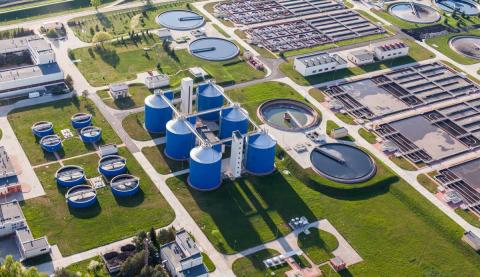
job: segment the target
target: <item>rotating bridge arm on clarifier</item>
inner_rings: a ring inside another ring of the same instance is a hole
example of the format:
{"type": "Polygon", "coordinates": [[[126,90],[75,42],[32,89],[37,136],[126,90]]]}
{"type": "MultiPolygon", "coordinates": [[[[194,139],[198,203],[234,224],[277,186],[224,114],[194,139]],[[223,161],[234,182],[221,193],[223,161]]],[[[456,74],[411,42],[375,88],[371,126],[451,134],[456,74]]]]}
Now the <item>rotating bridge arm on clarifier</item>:
{"type": "Polygon", "coordinates": [[[208,52],[215,51],[216,49],[216,47],[204,47],[206,48],[202,48],[190,50],[193,53],[199,53],[208,52]]]}
{"type": "Polygon", "coordinates": [[[204,18],[201,16],[190,16],[186,17],[181,17],[177,20],[182,21],[188,21],[201,20],[204,18]]]}
{"type": "Polygon", "coordinates": [[[417,11],[415,4],[414,5],[413,1],[410,1],[410,7],[411,5],[413,15],[414,15],[418,18],[420,17],[417,11]]]}
{"type": "Polygon", "coordinates": [[[318,147],[316,147],[315,150],[316,151],[321,154],[337,162],[337,163],[344,164],[346,163],[345,160],[344,160],[329,153],[318,147]]]}

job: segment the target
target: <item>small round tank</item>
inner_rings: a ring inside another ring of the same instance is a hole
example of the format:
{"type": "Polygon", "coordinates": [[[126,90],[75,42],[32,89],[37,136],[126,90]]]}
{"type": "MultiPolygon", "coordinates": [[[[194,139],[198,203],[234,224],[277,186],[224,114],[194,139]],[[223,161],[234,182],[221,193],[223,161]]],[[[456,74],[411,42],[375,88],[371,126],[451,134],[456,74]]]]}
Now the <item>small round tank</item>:
{"type": "Polygon", "coordinates": [[[127,197],[132,196],[138,192],[140,188],[140,183],[139,178],[129,174],[122,174],[112,178],[112,179],[110,183],[112,193],[116,196],[119,197],[127,197]]]}
{"type": "Polygon", "coordinates": [[[87,113],[77,113],[71,117],[71,121],[72,127],[76,129],[80,129],[91,125],[92,123],[92,115],[87,113]]]}
{"type": "Polygon", "coordinates": [[[51,153],[59,151],[62,147],[62,141],[60,137],[58,135],[54,134],[53,135],[49,135],[45,136],[40,140],[40,144],[43,150],[51,153]]]}
{"type": "Polygon", "coordinates": [[[98,168],[99,172],[106,177],[111,177],[116,176],[122,174],[126,171],[126,159],[120,156],[116,155],[110,155],[102,157],[99,161],[98,168]]]}
{"type": "Polygon", "coordinates": [[[55,178],[57,182],[57,184],[63,187],[72,187],[84,183],[86,179],[85,178],[85,174],[84,169],[79,166],[71,165],[66,165],[68,166],[64,166],[58,170],[55,174],[55,178]]]}
{"type": "Polygon", "coordinates": [[[88,185],[79,185],[71,188],[67,191],[66,196],[67,202],[70,207],[80,209],[91,207],[93,205],[97,202],[97,194],[95,189],[88,185]]]}
{"type": "Polygon", "coordinates": [[[149,96],[145,98],[145,127],[149,133],[166,133],[166,125],[168,121],[172,119],[172,114],[173,112],[169,105],[167,104],[159,94],[155,94],[149,96]]]}
{"type": "MultiPolygon", "coordinates": [[[[214,84],[209,82],[209,83],[199,85],[197,91],[197,111],[203,111],[217,108],[222,107],[224,102],[224,98],[221,91],[221,88],[214,84]]],[[[204,120],[211,121],[218,120],[219,116],[219,112],[214,112],[198,116],[204,120]]]]}
{"type": "Polygon", "coordinates": [[[233,108],[230,108],[222,110],[220,116],[220,128],[219,139],[231,138],[234,131],[238,131],[243,134],[246,134],[248,130],[248,119],[246,115],[248,113],[240,107],[237,103],[233,108]]]}
{"type": "Polygon", "coordinates": [[[189,158],[189,154],[191,149],[195,146],[195,136],[187,125],[187,124],[191,124],[185,118],[181,117],[169,121],[166,126],[166,142],[165,153],[168,158],[175,160],[185,160],[189,158]]]}
{"type": "Polygon", "coordinates": [[[88,126],[81,129],[80,134],[82,141],[88,143],[94,143],[100,141],[102,137],[102,129],[98,127],[92,126],[88,126]]]}
{"type": "Polygon", "coordinates": [[[34,135],[39,138],[43,138],[44,136],[51,135],[54,133],[53,127],[53,123],[51,122],[45,121],[41,121],[36,123],[31,128],[34,135]]]}
{"type": "Polygon", "coordinates": [[[221,184],[222,179],[221,176],[221,165],[222,155],[217,151],[210,146],[205,146],[201,145],[203,146],[198,146],[192,149],[190,153],[190,174],[188,180],[189,184],[194,188],[201,191],[207,191],[212,190],[218,188],[221,184]]]}
{"type": "Polygon", "coordinates": [[[245,166],[247,171],[255,175],[265,175],[269,174],[274,171],[275,154],[276,142],[272,137],[265,132],[260,132],[262,133],[252,135],[248,137],[247,141],[246,162],[245,166]]]}

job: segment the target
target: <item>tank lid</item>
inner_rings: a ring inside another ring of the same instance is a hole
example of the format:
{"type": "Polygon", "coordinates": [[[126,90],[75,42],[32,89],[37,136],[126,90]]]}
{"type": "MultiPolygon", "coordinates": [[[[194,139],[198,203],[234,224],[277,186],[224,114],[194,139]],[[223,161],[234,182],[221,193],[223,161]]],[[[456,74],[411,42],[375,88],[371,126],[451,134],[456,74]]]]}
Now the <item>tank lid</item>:
{"type": "Polygon", "coordinates": [[[222,96],[223,98],[223,95],[220,87],[211,82],[208,82],[208,83],[201,85],[198,87],[199,91],[199,95],[200,94],[205,97],[217,97],[222,96]]]}
{"type": "Polygon", "coordinates": [[[210,146],[205,146],[201,145],[203,146],[198,146],[194,148],[190,151],[190,158],[195,161],[199,163],[208,164],[214,163],[220,161],[222,157],[221,153],[215,150],[210,146]]]}
{"type": "Polygon", "coordinates": [[[185,118],[181,117],[180,118],[176,118],[171,120],[167,122],[166,127],[168,131],[178,134],[188,134],[192,133],[191,129],[186,125],[189,124],[190,124],[185,118]]]}
{"type": "Polygon", "coordinates": [[[246,113],[247,115],[248,113],[248,112],[239,106],[236,105],[232,108],[230,108],[222,110],[221,114],[224,119],[231,121],[243,121],[247,119],[246,113]]]}
{"type": "Polygon", "coordinates": [[[271,137],[270,135],[263,131],[261,133],[253,135],[250,136],[248,140],[248,144],[256,148],[265,149],[271,148],[276,146],[276,140],[271,137]]]}
{"type": "Polygon", "coordinates": [[[148,105],[149,107],[156,108],[166,108],[170,106],[163,100],[163,98],[158,94],[152,94],[154,95],[150,95],[145,98],[145,105],[148,105]]]}

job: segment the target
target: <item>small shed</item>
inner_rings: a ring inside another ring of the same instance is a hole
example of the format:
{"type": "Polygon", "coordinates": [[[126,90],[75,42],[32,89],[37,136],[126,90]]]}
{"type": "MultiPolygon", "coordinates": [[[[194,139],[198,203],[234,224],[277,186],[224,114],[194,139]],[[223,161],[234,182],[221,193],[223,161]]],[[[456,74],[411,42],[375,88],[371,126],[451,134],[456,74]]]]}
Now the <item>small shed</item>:
{"type": "Polygon", "coordinates": [[[346,263],[339,257],[335,257],[331,259],[330,258],[330,263],[335,271],[339,272],[340,271],[344,270],[346,267],[346,263]]]}
{"type": "Polygon", "coordinates": [[[191,67],[193,68],[189,68],[189,72],[196,78],[204,78],[209,75],[208,74],[205,70],[200,67],[191,67]]]}
{"type": "Polygon", "coordinates": [[[343,127],[339,127],[341,128],[336,128],[331,131],[331,137],[337,139],[343,138],[348,136],[349,134],[347,129],[343,127]]]}
{"type": "Polygon", "coordinates": [[[374,62],[374,53],[365,49],[361,49],[359,50],[353,51],[349,53],[347,58],[353,63],[357,65],[362,65],[369,64],[374,62]]]}
{"type": "Polygon", "coordinates": [[[113,84],[110,84],[109,87],[109,92],[112,98],[116,100],[117,99],[124,98],[129,96],[129,88],[127,84],[125,83],[117,83],[113,84]]]}
{"type": "Polygon", "coordinates": [[[465,232],[462,238],[462,242],[463,241],[469,245],[476,251],[480,251],[480,237],[479,237],[474,233],[472,231],[469,231],[465,232]]]}

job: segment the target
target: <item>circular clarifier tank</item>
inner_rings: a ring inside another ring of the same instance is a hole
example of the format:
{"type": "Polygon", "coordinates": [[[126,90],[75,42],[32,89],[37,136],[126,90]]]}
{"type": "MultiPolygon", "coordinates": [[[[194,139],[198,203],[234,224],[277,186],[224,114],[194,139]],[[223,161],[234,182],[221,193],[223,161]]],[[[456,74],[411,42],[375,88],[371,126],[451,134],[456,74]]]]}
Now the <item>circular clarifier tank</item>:
{"type": "Polygon", "coordinates": [[[85,174],[84,169],[79,166],[72,165],[68,165],[61,168],[56,172],[55,177],[56,180],[58,185],[65,187],[70,187],[74,186],[79,185],[85,182],[85,174]]]}
{"type": "Polygon", "coordinates": [[[88,126],[81,129],[80,134],[82,141],[88,143],[93,143],[97,142],[101,140],[102,130],[101,128],[94,126],[88,126]]]}
{"type": "Polygon", "coordinates": [[[109,155],[101,158],[99,161],[98,169],[101,174],[107,177],[111,177],[116,176],[120,174],[123,174],[126,170],[126,159],[120,156],[116,155],[109,155]]]}
{"type": "Polygon", "coordinates": [[[288,99],[274,99],[263,103],[257,110],[258,117],[267,124],[275,128],[286,131],[301,131],[315,127],[318,125],[320,120],[318,114],[315,110],[304,103],[299,101],[288,99]]]}
{"type": "Polygon", "coordinates": [[[55,135],[48,135],[44,137],[40,140],[40,144],[43,150],[47,152],[54,152],[59,151],[62,147],[62,141],[60,137],[58,135],[54,134],[55,135]]]}
{"type": "Polygon", "coordinates": [[[439,21],[441,17],[440,13],[432,7],[421,4],[410,2],[402,2],[393,4],[389,8],[389,13],[405,21],[422,24],[430,24],[439,21]]]}
{"type": "Polygon", "coordinates": [[[464,56],[475,59],[480,59],[480,37],[478,36],[457,36],[450,39],[449,44],[452,49],[458,53],[464,56]]]}
{"type": "Polygon", "coordinates": [[[326,178],[337,182],[350,184],[364,182],[368,180],[374,176],[376,172],[376,166],[372,158],[367,153],[356,147],[350,145],[338,143],[329,143],[316,147],[311,153],[310,159],[314,169],[317,173],[326,178]]]}
{"type": "Polygon", "coordinates": [[[121,197],[127,197],[132,196],[138,192],[140,188],[140,182],[139,178],[129,174],[124,174],[113,177],[110,183],[112,193],[116,196],[121,197]]]}
{"type": "Polygon", "coordinates": [[[97,194],[95,189],[88,185],[79,185],[71,188],[67,191],[66,196],[67,202],[70,207],[75,208],[87,208],[93,205],[97,202],[97,194]]]}
{"type": "Polygon", "coordinates": [[[202,26],[205,22],[204,17],[192,11],[186,10],[172,10],[161,13],[156,18],[157,24],[161,25],[169,29],[183,31],[191,30],[196,29],[202,26]]]}
{"type": "Polygon", "coordinates": [[[240,50],[238,46],[232,42],[228,40],[221,38],[209,37],[207,38],[201,38],[191,42],[189,46],[189,50],[192,55],[205,60],[214,61],[223,61],[231,59],[235,57],[239,54],[240,50]]]}
{"type": "Polygon", "coordinates": [[[33,134],[38,137],[41,138],[48,135],[52,135],[54,132],[53,127],[53,123],[51,122],[45,121],[41,121],[34,124],[31,129],[32,129],[33,134]]]}
{"type": "Polygon", "coordinates": [[[463,13],[466,15],[475,15],[480,13],[480,5],[474,1],[470,0],[434,0],[435,4],[441,9],[446,12],[451,13],[455,10],[459,13],[463,13]]]}
{"type": "Polygon", "coordinates": [[[91,125],[92,121],[92,115],[87,113],[77,113],[71,117],[71,121],[73,128],[78,129],[80,129],[91,125]]]}

